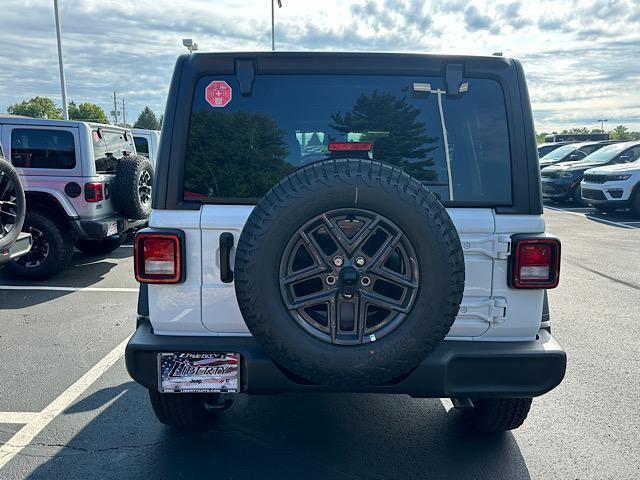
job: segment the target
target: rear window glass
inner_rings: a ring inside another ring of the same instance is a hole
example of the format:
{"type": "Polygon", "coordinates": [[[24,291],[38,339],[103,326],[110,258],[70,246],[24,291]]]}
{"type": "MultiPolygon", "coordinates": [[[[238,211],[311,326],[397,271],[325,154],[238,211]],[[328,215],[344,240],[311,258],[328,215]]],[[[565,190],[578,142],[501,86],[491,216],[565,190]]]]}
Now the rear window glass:
{"type": "Polygon", "coordinates": [[[92,131],[93,146],[96,169],[97,173],[115,173],[118,160],[124,156],[125,152],[131,154],[134,150],[134,146],[132,136],[123,132],[101,129],[92,131]]]}
{"type": "Polygon", "coordinates": [[[242,96],[235,76],[205,77],[198,82],[193,102],[185,168],[184,198],[188,200],[219,201],[256,201],[278,181],[300,166],[346,154],[330,151],[330,144],[337,142],[361,142],[363,150],[348,155],[370,158],[397,166],[424,183],[444,201],[496,204],[511,204],[511,168],[506,113],[503,94],[498,82],[482,79],[468,79],[468,91],[456,97],[446,96],[441,78],[388,76],[330,75],[262,75],[256,77],[251,96],[242,96]]]}
{"type": "Polygon", "coordinates": [[[11,135],[11,162],[15,167],[28,168],[73,169],[76,165],[75,147],[73,134],[69,131],[41,129],[13,129],[11,135]]]}
{"type": "Polygon", "coordinates": [[[149,157],[149,147],[147,139],[143,137],[135,136],[134,137],[134,141],[136,148],[137,154],[149,157]]]}

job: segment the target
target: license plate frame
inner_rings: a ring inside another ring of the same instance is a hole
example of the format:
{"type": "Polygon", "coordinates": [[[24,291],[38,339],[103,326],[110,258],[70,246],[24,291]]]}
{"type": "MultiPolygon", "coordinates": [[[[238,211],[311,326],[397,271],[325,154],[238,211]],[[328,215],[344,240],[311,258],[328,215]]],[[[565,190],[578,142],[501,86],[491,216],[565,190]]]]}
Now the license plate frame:
{"type": "Polygon", "coordinates": [[[158,390],[162,393],[236,393],[240,391],[240,369],[241,361],[240,354],[235,352],[164,352],[158,354],[158,390]]]}

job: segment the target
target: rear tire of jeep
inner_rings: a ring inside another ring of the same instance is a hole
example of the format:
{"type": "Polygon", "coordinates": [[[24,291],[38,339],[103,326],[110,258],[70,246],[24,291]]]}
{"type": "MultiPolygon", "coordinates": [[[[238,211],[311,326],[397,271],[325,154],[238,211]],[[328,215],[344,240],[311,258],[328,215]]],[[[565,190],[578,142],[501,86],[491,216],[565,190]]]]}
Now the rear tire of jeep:
{"type": "Polygon", "coordinates": [[[269,191],[251,213],[240,236],[235,259],[235,286],[239,307],[252,334],[270,357],[284,369],[313,383],[338,386],[375,385],[387,384],[411,372],[444,340],[458,312],[464,287],[464,256],[456,228],[443,206],[433,194],[417,180],[391,165],[369,160],[342,159],[321,161],[296,170],[269,191]],[[315,285],[323,289],[320,297],[312,295],[315,303],[319,297],[327,306],[312,307],[325,309],[322,328],[305,319],[306,301],[292,301],[284,290],[301,286],[283,268],[295,255],[290,244],[303,241],[313,250],[315,285]],[[322,230],[341,251],[352,251],[338,265],[330,260],[334,254],[322,252],[308,240],[322,230]],[[395,290],[400,297],[394,302],[391,294],[382,293],[376,288],[395,281],[402,276],[405,290],[395,290]],[[405,259],[400,274],[384,277],[391,255],[405,259]],[[370,240],[382,230],[387,237],[373,253],[365,253],[370,240]],[[342,241],[336,235],[340,226],[355,221],[361,230],[342,232],[342,241]],[[357,266],[355,293],[345,290],[349,277],[357,266]],[[348,233],[355,242],[351,248],[345,242],[348,233]],[[381,310],[386,315],[381,323],[375,323],[381,310]],[[334,215],[347,215],[341,221],[334,215]],[[306,228],[318,229],[304,234],[306,228]]]}
{"type": "Polygon", "coordinates": [[[501,432],[515,429],[522,425],[528,414],[531,406],[532,398],[491,398],[489,399],[477,399],[473,401],[475,408],[463,412],[464,417],[468,424],[477,430],[484,432],[501,432]]]}
{"type": "Polygon", "coordinates": [[[190,428],[204,429],[210,426],[213,422],[216,416],[216,410],[207,408],[207,401],[214,405],[217,402],[220,394],[183,394],[163,393],[149,389],[149,396],[152,407],[157,418],[163,424],[179,429],[190,428]]]}
{"type": "Polygon", "coordinates": [[[21,279],[38,280],[45,280],[54,276],[66,268],[70,262],[73,255],[73,242],[72,235],[69,229],[44,215],[38,212],[29,212],[26,217],[23,230],[32,234],[33,242],[30,252],[23,256],[6,264],[7,270],[14,276],[21,279]]]}
{"type": "Polygon", "coordinates": [[[0,251],[12,245],[17,239],[22,229],[26,214],[26,203],[23,188],[18,174],[13,166],[2,157],[0,155],[0,251]]]}
{"type": "Polygon", "coordinates": [[[98,240],[78,240],[75,245],[76,248],[87,255],[104,255],[112,252],[120,247],[128,237],[124,234],[117,237],[111,237],[98,240]]]}
{"type": "Polygon", "coordinates": [[[115,205],[118,211],[129,219],[144,219],[148,218],[151,211],[151,196],[154,172],[149,159],[143,156],[132,156],[126,155],[119,160],[117,165],[116,176],[113,189],[113,196],[115,205]]]}

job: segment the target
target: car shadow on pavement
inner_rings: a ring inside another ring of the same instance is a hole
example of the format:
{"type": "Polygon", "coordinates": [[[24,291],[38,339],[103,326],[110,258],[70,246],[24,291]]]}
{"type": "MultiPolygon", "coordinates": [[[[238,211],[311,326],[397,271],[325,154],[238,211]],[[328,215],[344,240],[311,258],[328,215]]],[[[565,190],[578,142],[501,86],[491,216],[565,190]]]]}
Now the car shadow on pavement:
{"type": "MultiPolygon", "coordinates": [[[[0,295],[3,299],[1,303],[3,309],[21,309],[56,299],[69,294],[74,290],[55,290],[56,287],[69,287],[73,289],[96,286],[105,279],[112,270],[119,265],[117,260],[131,257],[132,249],[121,249],[104,256],[90,256],[76,251],[71,263],[67,269],[51,279],[44,281],[34,281],[13,279],[7,272],[0,268],[0,285],[7,286],[34,286],[38,288],[33,290],[4,290],[0,288],[0,295]],[[37,290],[41,288],[53,288],[50,290],[37,290]]],[[[133,271],[127,276],[133,279],[133,271]]],[[[117,285],[122,286],[138,287],[134,285],[117,285]]]]}
{"type": "MultiPolygon", "coordinates": [[[[512,433],[485,435],[467,429],[457,411],[446,412],[439,400],[414,399],[407,396],[360,394],[333,394],[261,396],[236,396],[233,407],[220,415],[211,431],[177,431],[158,423],[152,413],[145,389],[131,382],[97,391],[73,405],[56,421],[68,422],[78,418],[85,426],[46,462],[33,470],[29,478],[134,478],[147,479],[204,478],[342,479],[365,478],[369,479],[488,478],[529,479],[529,472],[512,433]]],[[[52,434],[59,443],[64,437],[60,432],[75,432],[74,427],[59,426],[52,434]]],[[[28,455],[39,455],[38,447],[30,445],[28,455]]]]}

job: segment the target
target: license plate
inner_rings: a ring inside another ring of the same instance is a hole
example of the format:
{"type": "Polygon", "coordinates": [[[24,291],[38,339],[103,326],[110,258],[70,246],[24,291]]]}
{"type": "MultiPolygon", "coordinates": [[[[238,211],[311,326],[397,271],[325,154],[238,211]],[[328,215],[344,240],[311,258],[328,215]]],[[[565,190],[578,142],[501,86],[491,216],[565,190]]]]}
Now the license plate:
{"type": "Polygon", "coordinates": [[[116,235],[118,232],[118,228],[117,221],[114,221],[110,223],[107,230],[107,236],[109,236],[116,235]]]}
{"type": "Polygon", "coordinates": [[[236,353],[162,353],[158,355],[159,361],[159,390],[164,393],[198,392],[207,393],[234,393],[239,391],[240,367],[240,355],[236,353]]]}

